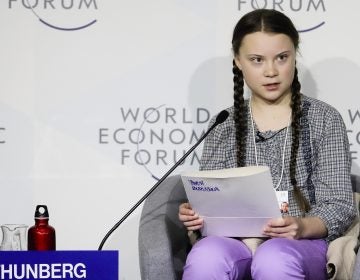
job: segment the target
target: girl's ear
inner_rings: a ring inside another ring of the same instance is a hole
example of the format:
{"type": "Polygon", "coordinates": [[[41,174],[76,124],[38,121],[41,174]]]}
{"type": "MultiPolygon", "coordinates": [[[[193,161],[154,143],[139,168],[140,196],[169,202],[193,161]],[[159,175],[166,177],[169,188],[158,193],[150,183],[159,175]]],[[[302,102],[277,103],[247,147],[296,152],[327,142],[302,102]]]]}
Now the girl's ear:
{"type": "Polygon", "coordinates": [[[234,59],[236,65],[242,72],[242,67],[238,56],[235,56],[234,59]]]}

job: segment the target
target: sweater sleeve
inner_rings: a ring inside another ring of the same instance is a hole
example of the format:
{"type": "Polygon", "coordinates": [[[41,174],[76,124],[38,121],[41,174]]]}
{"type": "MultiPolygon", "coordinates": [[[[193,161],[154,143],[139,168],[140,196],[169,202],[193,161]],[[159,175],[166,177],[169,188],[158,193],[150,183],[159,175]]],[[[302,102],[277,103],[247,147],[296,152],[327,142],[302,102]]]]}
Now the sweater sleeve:
{"type": "Polygon", "coordinates": [[[333,108],[329,108],[324,114],[323,126],[321,139],[316,152],[317,153],[313,177],[313,181],[315,188],[316,205],[314,205],[308,214],[311,216],[316,216],[322,219],[327,227],[328,233],[327,241],[331,241],[344,233],[351,224],[356,215],[351,184],[351,177],[350,173],[351,167],[351,161],[349,151],[349,144],[345,125],[339,113],[333,108]]]}

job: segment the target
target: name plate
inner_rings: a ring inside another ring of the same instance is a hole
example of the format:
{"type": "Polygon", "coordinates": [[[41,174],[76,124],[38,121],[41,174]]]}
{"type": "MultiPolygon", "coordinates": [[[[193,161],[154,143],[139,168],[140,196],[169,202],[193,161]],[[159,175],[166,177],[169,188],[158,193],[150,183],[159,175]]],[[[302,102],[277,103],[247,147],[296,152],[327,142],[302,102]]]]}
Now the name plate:
{"type": "Polygon", "coordinates": [[[118,280],[118,251],[109,251],[104,251],[0,251],[0,280],[15,279],[48,279],[52,280],[61,279],[68,279],[74,280],[79,279],[98,280],[102,279],[111,280],[118,280]]]}

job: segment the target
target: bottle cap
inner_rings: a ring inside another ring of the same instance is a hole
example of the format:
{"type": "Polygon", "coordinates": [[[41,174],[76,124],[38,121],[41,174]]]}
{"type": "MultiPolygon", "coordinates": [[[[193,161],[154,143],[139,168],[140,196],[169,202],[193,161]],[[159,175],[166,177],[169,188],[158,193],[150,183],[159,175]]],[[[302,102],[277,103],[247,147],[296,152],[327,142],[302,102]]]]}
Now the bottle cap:
{"type": "Polygon", "coordinates": [[[37,205],[36,208],[35,215],[35,219],[48,219],[49,217],[49,215],[48,210],[46,205],[37,205]]]}

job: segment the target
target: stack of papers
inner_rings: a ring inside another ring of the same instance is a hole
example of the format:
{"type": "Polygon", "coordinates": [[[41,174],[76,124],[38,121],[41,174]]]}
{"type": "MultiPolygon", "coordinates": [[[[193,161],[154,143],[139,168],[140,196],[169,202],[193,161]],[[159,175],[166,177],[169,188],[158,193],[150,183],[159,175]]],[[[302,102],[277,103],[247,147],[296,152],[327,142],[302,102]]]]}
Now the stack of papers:
{"type": "Polygon", "coordinates": [[[263,237],[262,231],[269,219],[276,218],[281,216],[269,168],[265,166],[251,166],[238,168],[207,171],[183,172],[181,176],[189,202],[195,212],[199,214],[204,220],[204,225],[201,231],[204,236],[212,235],[234,237],[263,237]]]}

